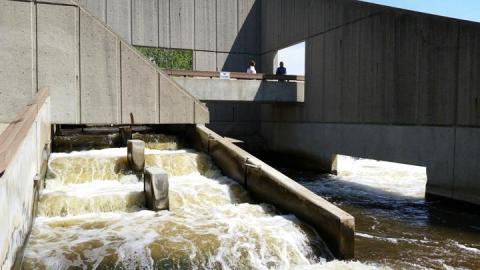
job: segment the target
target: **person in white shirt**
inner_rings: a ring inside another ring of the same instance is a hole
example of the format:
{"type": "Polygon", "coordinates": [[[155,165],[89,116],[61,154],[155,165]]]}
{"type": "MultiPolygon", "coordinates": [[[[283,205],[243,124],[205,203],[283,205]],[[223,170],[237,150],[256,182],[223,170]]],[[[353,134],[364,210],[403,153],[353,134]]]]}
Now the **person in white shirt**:
{"type": "Polygon", "coordinates": [[[255,67],[256,64],[254,60],[251,60],[249,66],[249,68],[247,70],[247,74],[255,74],[257,73],[255,67]]]}

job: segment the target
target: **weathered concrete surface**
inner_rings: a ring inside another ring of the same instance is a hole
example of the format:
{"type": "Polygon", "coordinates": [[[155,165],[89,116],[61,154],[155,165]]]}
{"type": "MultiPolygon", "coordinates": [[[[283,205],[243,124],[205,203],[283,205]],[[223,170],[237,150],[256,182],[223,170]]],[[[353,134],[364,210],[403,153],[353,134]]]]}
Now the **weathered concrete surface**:
{"type": "Polygon", "coordinates": [[[150,123],[154,124],[159,122],[158,81],[158,74],[155,68],[148,63],[133,49],[127,46],[122,41],[121,46],[121,59],[122,101],[122,123],[130,123],[130,116],[132,113],[135,123],[150,123]]]}
{"type": "Polygon", "coordinates": [[[465,24],[459,26],[459,50],[458,77],[457,116],[457,123],[460,125],[473,126],[480,126],[480,76],[476,76],[480,71],[480,27],[476,24],[465,24]]]}
{"type": "Polygon", "coordinates": [[[238,101],[271,102],[304,102],[304,82],[285,82],[271,81],[249,80],[229,80],[202,78],[176,77],[172,78],[197,99],[205,101],[238,101]]]}
{"type": "Polygon", "coordinates": [[[127,145],[127,158],[131,169],[136,172],[142,172],[144,168],[145,164],[145,142],[144,142],[140,140],[128,140],[127,145]]]}
{"type": "MultiPolygon", "coordinates": [[[[216,0],[205,0],[201,1],[195,1],[195,50],[202,50],[214,52],[217,48],[217,33],[216,26],[217,28],[216,0]]],[[[195,52],[200,53],[201,51],[195,52]]]]}
{"type": "Polygon", "coordinates": [[[170,39],[170,0],[158,0],[159,8],[159,20],[158,18],[159,24],[159,47],[168,48],[171,46],[170,39]]]}
{"type": "Polygon", "coordinates": [[[119,40],[116,36],[88,14],[81,10],[80,13],[80,47],[81,75],[80,79],[81,83],[81,123],[121,123],[121,114],[120,71],[120,46],[119,40]]]}
{"type": "Polygon", "coordinates": [[[206,105],[205,104],[195,100],[194,103],[194,123],[209,123],[209,111],[204,109],[206,108],[206,105]]]}
{"type": "Polygon", "coordinates": [[[10,269],[14,264],[16,253],[23,245],[31,226],[34,194],[34,179],[40,172],[42,152],[45,146],[50,140],[50,120],[49,103],[48,99],[40,109],[38,115],[4,173],[0,178],[0,213],[2,213],[0,220],[0,261],[0,269],[10,269]]]}
{"type": "Polygon", "coordinates": [[[169,209],[169,186],[168,175],[165,171],[158,167],[147,167],[144,172],[144,188],[147,208],[154,211],[167,210],[169,209]]]}
{"type": "Polygon", "coordinates": [[[52,106],[57,109],[52,112],[52,120],[56,123],[80,123],[79,67],[78,50],[79,52],[79,35],[78,31],[79,27],[78,8],[70,6],[39,4],[37,6],[37,31],[38,53],[38,87],[49,87],[49,91],[52,98],[52,106]]]}
{"type": "Polygon", "coordinates": [[[284,123],[272,122],[261,124],[262,133],[268,140],[268,148],[277,152],[289,153],[290,155],[304,158],[311,163],[302,165],[331,170],[332,156],[338,154],[396,162],[427,167],[428,182],[427,187],[427,192],[448,197],[452,196],[454,173],[454,159],[455,129],[450,127],[395,126],[356,124],[301,123],[284,123]]]}
{"type": "Polygon", "coordinates": [[[0,65],[0,122],[10,122],[23,107],[33,96],[37,92],[36,65],[36,55],[33,53],[36,49],[36,41],[35,7],[31,2],[0,1],[0,59],[2,59],[0,65]]]}
{"type": "Polygon", "coordinates": [[[115,33],[119,34],[122,38],[130,44],[132,41],[132,31],[131,4],[131,0],[107,0],[107,12],[106,23],[113,29],[115,33]]]}
{"type": "Polygon", "coordinates": [[[274,52],[272,52],[264,54],[261,57],[261,61],[262,71],[265,73],[270,74],[274,74],[278,65],[278,55],[276,51],[274,52]]]}
{"type": "MultiPolygon", "coordinates": [[[[137,124],[160,124],[160,76],[166,76],[153,64],[97,19],[75,4],[37,3],[37,10],[32,3],[20,1],[1,1],[1,11],[5,13],[0,27],[6,27],[0,40],[1,50],[5,65],[0,65],[0,77],[3,81],[0,91],[0,121],[12,120],[18,109],[25,105],[37,90],[37,73],[39,85],[49,86],[52,98],[52,122],[63,124],[108,124],[131,123],[131,113],[137,124]],[[38,23],[38,50],[36,45],[37,21],[38,23]],[[36,61],[38,57],[38,71],[36,61]]],[[[199,120],[208,122],[208,109],[171,80],[167,79],[162,92],[169,100],[162,111],[162,119],[167,123],[193,123],[199,120]],[[173,108],[180,113],[167,112],[173,108]]]]}
{"type": "MultiPolygon", "coordinates": [[[[238,26],[237,0],[217,0],[217,47],[219,51],[228,52],[232,50],[236,44],[235,41],[237,36],[238,26]]],[[[235,48],[237,52],[239,48],[235,48]]]]}
{"type": "Polygon", "coordinates": [[[234,50],[243,53],[260,53],[260,35],[261,27],[259,27],[261,20],[260,7],[261,3],[257,0],[239,0],[238,3],[238,33],[236,39],[237,44],[234,48],[234,50]]]}
{"type": "Polygon", "coordinates": [[[132,44],[136,45],[154,47],[158,47],[158,36],[159,32],[158,29],[159,25],[158,20],[159,20],[158,11],[158,0],[132,0],[132,44]]]}
{"type": "Polygon", "coordinates": [[[79,0],[79,4],[87,10],[94,16],[98,18],[100,20],[105,23],[106,21],[106,8],[107,0],[79,0]]]}
{"type": "Polygon", "coordinates": [[[451,197],[458,200],[465,201],[478,205],[480,205],[480,170],[479,172],[480,164],[480,128],[456,128],[455,153],[454,176],[453,180],[452,195],[447,197],[451,197]]]}
{"type": "MultiPolygon", "coordinates": [[[[119,1],[107,0],[105,6],[100,3],[92,3],[88,0],[82,0],[81,4],[101,20],[106,21],[108,25],[123,37],[127,41],[139,46],[149,46],[165,48],[174,48],[189,49],[195,52],[207,52],[215,54],[230,54],[234,55],[240,53],[252,55],[248,58],[257,58],[260,51],[260,26],[261,22],[260,15],[260,0],[230,0],[226,1],[212,0],[195,1],[191,0],[123,0],[119,1]],[[128,13],[128,1],[131,1],[133,7],[131,11],[132,17],[128,13]],[[156,10],[153,5],[159,5],[156,10]],[[156,34],[158,41],[154,41],[156,34]],[[127,20],[130,20],[130,28],[127,20]]],[[[231,58],[228,64],[228,68],[235,67],[232,71],[244,71],[244,66],[249,60],[244,60],[242,65],[236,65],[235,58],[231,58]]]]}
{"type": "Polygon", "coordinates": [[[281,210],[293,214],[312,225],[327,243],[334,254],[342,258],[354,258],[354,218],[347,213],[308,190],[302,186],[231,143],[203,126],[198,125],[190,134],[195,147],[199,150],[209,153],[221,169],[223,173],[240,183],[258,200],[275,205],[281,210]]]}
{"type": "Polygon", "coordinates": [[[216,58],[216,53],[212,52],[195,51],[194,54],[194,60],[195,58],[194,65],[194,70],[207,71],[217,71],[216,58]]]}
{"type": "Polygon", "coordinates": [[[217,53],[217,70],[220,71],[241,72],[245,72],[249,66],[249,62],[252,60],[256,61],[260,67],[259,59],[257,55],[242,54],[226,53],[217,53]]]}
{"type": "Polygon", "coordinates": [[[263,134],[273,151],[294,153],[313,166],[329,168],[332,155],[336,153],[426,166],[428,171],[427,193],[478,203],[478,191],[474,180],[477,176],[475,150],[480,138],[473,135],[479,124],[479,81],[475,71],[480,70],[478,56],[480,24],[380,6],[359,1],[311,0],[288,1],[264,0],[261,5],[262,23],[261,39],[263,72],[271,72],[275,67],[275,54],[278,49],[306,40],[306,72],[305,101],[303,105],[269,104],[262,106],[261,117],[263,134]],[[282,23],[278,23],[278,18],[282,18],[282,23]]]}
{"type": "Polygon", "coordinates": [[[195,111],[194,98],[185,92],[177,85],[169,79],[166,75],[160,74],[159,80],[160,90],[160,123],[164,124],[169,123],[194,123],[195,119],[195,111]]]}
{"type": "Polygon", "coordinates": [[[170,1],[170,35],[171,47],[174,48],[190,49],[194,47],[194,0],[177,0],[173,1],[170,1]]]}

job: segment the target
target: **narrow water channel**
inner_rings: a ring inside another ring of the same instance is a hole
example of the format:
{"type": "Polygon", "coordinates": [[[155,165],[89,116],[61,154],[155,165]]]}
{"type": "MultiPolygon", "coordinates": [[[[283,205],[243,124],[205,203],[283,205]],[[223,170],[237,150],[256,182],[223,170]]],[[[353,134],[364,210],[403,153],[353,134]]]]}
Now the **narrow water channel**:
{"type": "Polygon", "coordinates": [[[426,172],[424,168],[345,157],[338,176],[330,175],[313,175],[309,173],[291,170],[284,171],[309,189],[334,203],[354,216],[356,224],[356,259],[364,263],[400,269],[480,269],[480,215],[470,208],[462,206],[453,206],[449,203],[443,203],[436,201],[425,201],[426,172]]]}
{"type": "Polygon", "coordinates": [[[153,212],[144,208],[143,183],[127,168],[126,148],[115,148],[64,153],[54,153],[50,156],[45,188],[40,197],[37,216],[25,252],[23,269],[295,269],[308,269],[319,267],[329,269],[344,269],[350,267],[369,269],[373,266],[356,263],[334,261],[321,238],[308,226],[291,215],[281,215],[270,205],[253,203],[246,191],[232,180],[222,175],[207,155],[188,149],[177,149],[177,143],[173,140],[150,135],[141,137],[147,141],[146,166],[159,166],[170,174],[170,211],[153,212]]]}

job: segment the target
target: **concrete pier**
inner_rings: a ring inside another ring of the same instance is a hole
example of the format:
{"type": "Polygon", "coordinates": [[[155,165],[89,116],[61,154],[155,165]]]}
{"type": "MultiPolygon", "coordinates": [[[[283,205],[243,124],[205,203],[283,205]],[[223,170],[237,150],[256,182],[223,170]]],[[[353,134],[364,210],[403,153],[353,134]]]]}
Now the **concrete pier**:
{"type": "Polygon", "coordinates": [[[146,207],[154,211],[167,210],[169,209],[169,186],[168,175],[165,171],[160,168],[156,167],[147,167],[144,172],[144,188],[146,200],[146,207]]]}
{"type": "Polygon", "coordinates": [[[144,142],[140,140],[129,140],[127,143],[127,157],[130,167],[133,171],[138,173],[143,171],[145,164],[145,142],[144,142]]]}

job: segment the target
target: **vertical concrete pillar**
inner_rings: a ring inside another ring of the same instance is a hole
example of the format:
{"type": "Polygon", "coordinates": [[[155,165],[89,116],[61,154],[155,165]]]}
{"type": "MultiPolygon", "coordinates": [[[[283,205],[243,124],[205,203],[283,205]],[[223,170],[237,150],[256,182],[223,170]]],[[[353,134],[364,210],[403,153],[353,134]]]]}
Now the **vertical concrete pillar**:
{"type": "Polygon", "coordinates": [[[146,199],[146,203],[148,208],[154,211],[165,210],[169,210],[169,204],[168,189],[169,185],[168,180],[168,175],[165,171],[160,168],[156,167],[152,167],[150,168],[146,168],[144,174],[144,187],[146,199]]]}
{"type": "Polygon", "coordinates": [[[143,141],[139,140],[128,140],[127,145],[127,158],[130,166],[132,170],[136,172],[140,172],[143,171],[145,162],[145,154],[144,156],[145,148],[145,144],[143,141]]]}

